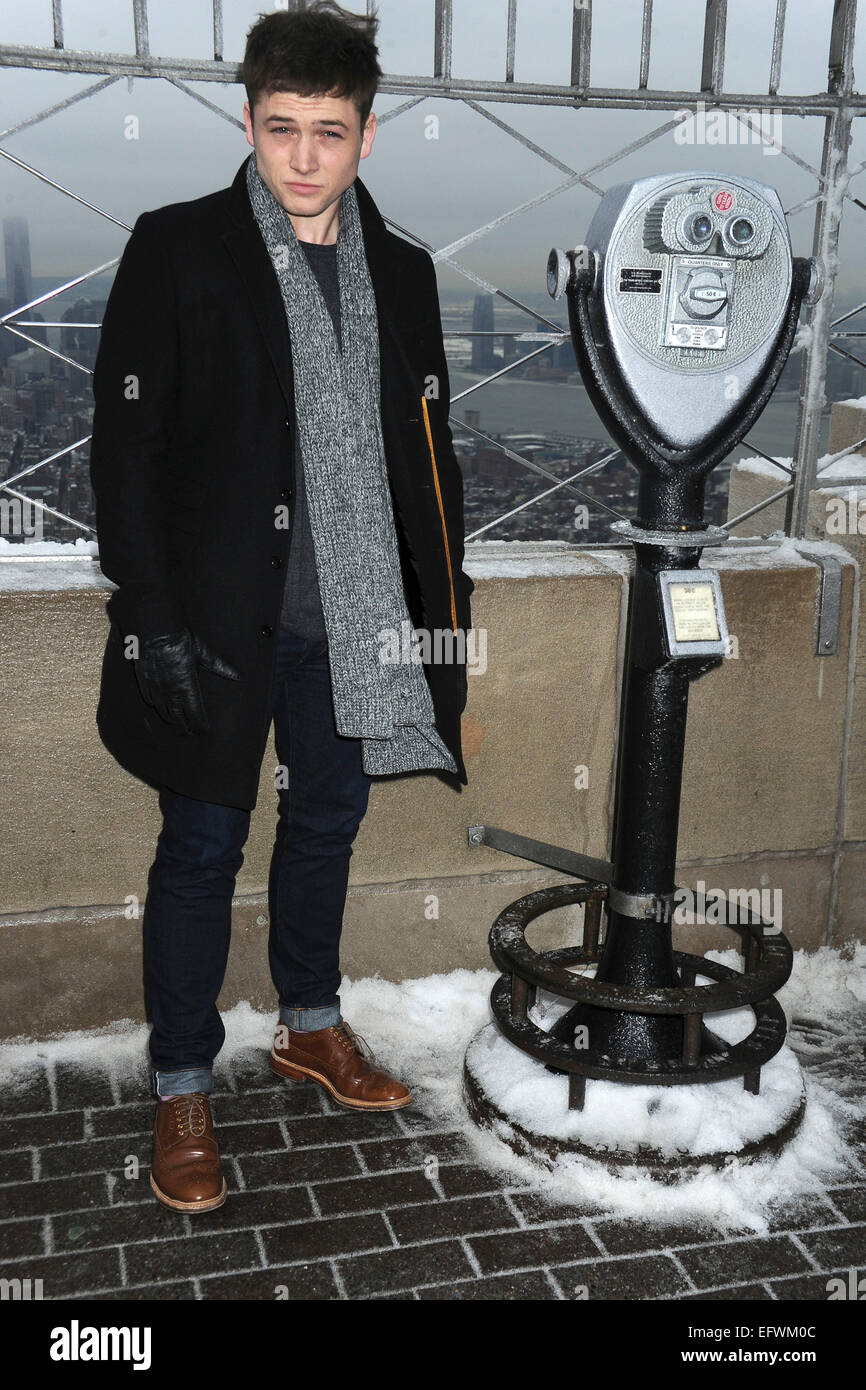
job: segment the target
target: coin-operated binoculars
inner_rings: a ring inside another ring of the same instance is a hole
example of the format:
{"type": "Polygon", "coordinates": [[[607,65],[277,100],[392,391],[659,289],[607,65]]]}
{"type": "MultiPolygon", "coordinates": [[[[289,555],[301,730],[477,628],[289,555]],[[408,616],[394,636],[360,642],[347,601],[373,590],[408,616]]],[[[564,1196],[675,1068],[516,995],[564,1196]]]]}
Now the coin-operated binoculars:
{"type": "MultiPolygon", "coordinates": [[[[490,1000],[498,1027],[515,1046],[570,1076],[569,1107],[582,1109],[587,1077],[647,1084],[690,1084],[742,1076],[748,1090],[758,1093],[761,1067],[783,1047],[785,1016],[771,995],[790,975],[792,955],[784,936],[743,912],[731,926],[744,938],[745,973],[672,950],[674,879],[689,685],[723,662],[728,636],[718,574],[699,567],[703,548],[727,540],[727,533],[704,522],[705,479],[750,429],[769,400],[791,348],[802,303],[821,293],[816,262],[793,258],[783,210],[775,190],[750,180],[704,173],[651,176],[607,191],[582,247],[550,253],[546,278],[553,298],[566,294],[575,355],[588,394],[611,436],[639,471],[638,516],[613,528],[634,544],[618,756],[613,856],[609,864],[483,826],[470,827],[470,843],[485,843],[570,872],[587,881],[543,890],[505,908],[491,931],[491,952],[503,972],[490,1000]],[[583,947],[536,954],[523,935],[530,919],[554,907],[581,901],[586,903],[583,947]],[[706,1012],[750,1004],[757,1024],[744,1041],[729,1046],[702,1023],[706,1012]],[[538,1028],[527,1012],[538,986],[576,1002],[549,1033],[538,1028]],[[574,963],[597,963],[594,980],[564,969],[574,963]],[[600,907],[606,906],[606,930],[599,946],[600,907]],[[697,988],[696,973],[713,981],[697,988]]],[[[465,1093],[476,1119],[489,1122],[483,1092],[466,1056],[465,1093]]]]}

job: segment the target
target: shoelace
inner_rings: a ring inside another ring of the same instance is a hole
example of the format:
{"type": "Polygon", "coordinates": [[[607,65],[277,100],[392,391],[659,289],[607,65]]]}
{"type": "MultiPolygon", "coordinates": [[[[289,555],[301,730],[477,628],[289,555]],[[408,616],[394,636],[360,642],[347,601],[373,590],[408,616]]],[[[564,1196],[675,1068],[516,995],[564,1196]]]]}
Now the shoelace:
{"type": "Polygon", "coordinates": [[[344,1020],[338,1025],[334,1026],[332,1030],[347,1050],[357,1051],[369,1061],[375,1062],[375,1056],[366,1041],[352,1029],[350,1025],[344,1020]]]}
{"type": "Polygon", "coordinates": [[[194,1137],[201,1137],[205,1134],[207,1123],[207,1099],[203,1094],[194,1093],[174,1097],[171,1103],[178,1132],[182,1138],[188,1134],[194,1137]]]}

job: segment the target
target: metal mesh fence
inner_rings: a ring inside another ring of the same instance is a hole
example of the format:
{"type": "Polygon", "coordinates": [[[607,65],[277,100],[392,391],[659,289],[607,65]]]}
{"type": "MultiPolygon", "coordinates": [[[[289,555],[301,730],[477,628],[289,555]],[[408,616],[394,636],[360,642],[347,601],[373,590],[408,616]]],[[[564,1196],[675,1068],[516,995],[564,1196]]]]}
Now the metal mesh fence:
{"type": "MultiPolygon", "coordinates": [[[[410,70],[387,73],[380,86],[384,127],[422,118],[417,139],[438,139],[440,118],[459,116],[513,150],[514,168],[531,172],[537,191],[517,200],[511,181],[497,193],[500,210],[476,225],[465,225],[479,158],[471,149],[452,163],[446,197],[459,233],[434,244],[422,226],[386,217],[393,229],[428,248],[438,268],[452,383],[452,427],[466,483],[467,539],[550,538],[609,544],[608,523],[628,512],[635,480],[618,450],[606,441],[574,375],[574,361],[563,317],[549,299],[518,289],[508,265],[534,259],[540,273],[554,234],[538,244],[552,209],[589,209],[608,185],[688,158],[706,168],[771,155],[797,175],[785,209],[802,253],[819,256],[826,276],[824,294],[810,310],[775,400],[739,453],[777,461],[780,483],[773,495],[727,525],[752,520],[757,534],[766,508],[785,499],[787,534],[803,536],[808,498],[822,470],[835,462],[833,485],[862,477],[839,478],[838,458],[858,451],[860,440],[832,460],[822,455],[827,399],[866,391],[866,366],[860,345],[866,308],[846,278],[844,304],[837,297],[840,269],[863,241],[857,178],[865,168],[851,153],[866,100],[854,88],[857,0],[829,0],[808,6],[808,30],[798,0],[712,0],[686,5],[668,0],[624,0],[618,5],[566,0],[381,0],[379,41],[385,67],[391,57],[410,70]],[[629,139],[612,140],[627,119],[629,139]]],[[[95,537],[87,474],[90,379],[97,344],[100,298],[115,257],[33,293],[27,218],[3,216],[7,301],[0,306],[0,536],[27,541],[37,520],[40,533],[60,540],[95,537]]],[[[20,157],[15,138],[47,121],[61,130],[74,109],[125,81],[163,84],[212,120],[243,128],[210,84],[236,85],[243,37],[258,7],[221,0],[189,5],[188,56],[157,56],[154,34],[168,33],[160,0],[114,5],[104,31],[129,51],[99,51],[77,8],[46,0],[2,19],[0,65],[33,74],[92,75],[85,87],[17,117],[0,134],[0,153],[9,167],[90,215],[129,231],[130,222],[75,190],[81,147],[72,139],[49,169],[20,157]]],[[[708,502],[719,511],[726,501],[726,475],[718,472],[708,502]]],[[[380,158],[401,161],[401,144],[395,139],[380,158]]]]}

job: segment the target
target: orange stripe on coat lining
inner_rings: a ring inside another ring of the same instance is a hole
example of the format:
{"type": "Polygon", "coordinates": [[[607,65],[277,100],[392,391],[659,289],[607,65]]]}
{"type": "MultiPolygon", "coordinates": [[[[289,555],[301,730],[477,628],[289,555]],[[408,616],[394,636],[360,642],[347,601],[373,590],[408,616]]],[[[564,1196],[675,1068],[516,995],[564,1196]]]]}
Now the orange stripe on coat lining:
{"type": "Polygon", "coordinates": [[[426,397],[422,396],[421,402],[425,428],[432,465],[434,481],[442,528],[444,546],[449,579],[452,623],[453,630],[457,632],[457,620],[451,560],[440,487],[426,397]]]}

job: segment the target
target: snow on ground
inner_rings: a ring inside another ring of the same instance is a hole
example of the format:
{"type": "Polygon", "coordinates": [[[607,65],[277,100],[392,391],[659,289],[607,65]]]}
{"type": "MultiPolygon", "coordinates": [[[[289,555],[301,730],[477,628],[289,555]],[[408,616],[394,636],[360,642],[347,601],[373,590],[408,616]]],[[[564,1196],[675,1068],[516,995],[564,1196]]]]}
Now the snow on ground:
{"type": "MultiPolygon", "coordinates": [[[[609,1081],[588,1081],[583,1111],[568,1111],[568,1080],[563,1074],[553,1075],[533,1058],[516,1050],[492,1023],[471,1044],[469,1053],[473,1075],[498,1109],[528,1132],[636,1153],[639,1145],[648,1145],[675,1161],[678,1152],[708,1157],[738,1150],[775,1132],[798,1110],[802,1094],[801,1070],[792,1049],[786,1046],[762,1069],[760,1095],[749,1094],[739,1078],[706,1085],[670,1086],[657,1085],[631,1086],[609,1081]]],[[[712,1016],[711,1030],[730,1044],[739,1041],[753,1029],[755,1016],[746,1007],[712,1016]]],[[[539,1003],[529,1017],[546,1033],[568,1009],[568,1004],[542,994],[539,1003]]],[[[699,975],[698,984],[711,983],[699,975]]]]}
{"type": "MultiPolygon", "coordinates": [[[[340,991],[343,1014],[373,1049],[378,1060],[411,1085],[418,1107],[445,1128],[464,1132],[478,1162],[526,1183],[554,1201],[596,1203],[617,1214],[664,1221],[714,1222],[724,1229],[766,1232],[770,1207],[820,1190],[845,1172],[849,1124],[866,1114],[866,1077],[863,1066],[866,1017],[866,945],[851,945],[847,957],[831,948],[796,953],[792,978],[778,996],[791,1023],[790,1046],[806,1064],[807,1110],[798,1134],[780,1157],[716,1170],[709,1167],[674,1185],[662,1183],[636,1167],[609,1172],[601,1163],[570,1156],[561,1158],[551,1172],[517,1156],[490,1133],[478,1130],[468,1118],[462,1098],[462,1059],[473,1037],[490,1021],[488,996],[497,974],[492,970],[464,971],[395,983],[376,978],[344,981],[340,991]]],[[[123,1019],[102,1033],[70,1034],[42,1042],[20,1040],[0,1046],[0,1082],[13,1085],[16,1072],[39,1057],[48,1061],[73,1060],[84,1068],[111,1065],[115,1074],[140,1067],[148,1028],[123,1019]]],[[[270,1048],[275,1013],[259,1013],[243,1002],[224,1015],[228,1035],[217,1065],[244,1047],[270,1048]]],[[[653,1138],[664,1132],[664,1107],[675,1107],[670,1092],[698,1089],[645,1087],[643,1101],[661,1095],[653,1138]]],[[[690,1111],[696,1134],[713,1124],[713,1096],[724,1083],[704,1087],[706,1114],[690,1111]]],[[[727,1021],[708,1019],[712,1026],[742,1034],[744,1022],[732,1012],[727,1021]]],[[[618,1088],[623,1114],[639,1102],[638,1088],[618,1088]]],[[[751,1096],[739,1089],[741,1126],[748,1130],[751,1096]]],[[[736,951],[708,954],[726,964],[739,965],[736,951]]],[[[593,1086],[616,1090],[614,1083],[587,1083],[587,1112],[593,1086]]],[[[515,1052],[515,1073],[527,1059],[515,1052]]]]}

